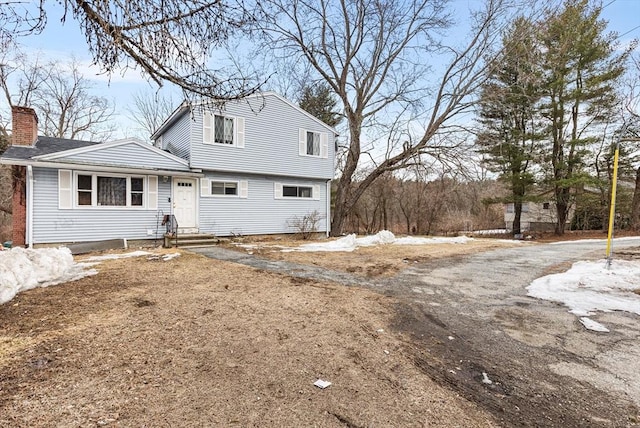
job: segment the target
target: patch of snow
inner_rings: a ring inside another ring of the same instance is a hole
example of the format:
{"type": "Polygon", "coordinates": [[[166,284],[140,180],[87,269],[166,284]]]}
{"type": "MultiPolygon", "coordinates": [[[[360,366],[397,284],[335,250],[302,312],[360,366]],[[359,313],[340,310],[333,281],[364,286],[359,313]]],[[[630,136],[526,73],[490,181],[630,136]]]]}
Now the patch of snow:
{"type": "Polygon", "coordinates": [[[598,261],[581,261],[574,263],[571,269],[563,273],[553,274],[536,279],[527,287],[528,295],[537,298],[561,303],[569,307],[569,312],[581,317],[588,317],[598,311],[608,312],[613,311],[624,311],[640,315],[640,296],[633,291],[640,289],[640,261],[614,260],[608,269],[605,260],[598,261]]]}
{"type": "Polygon", "coordinates": [[[474,239],[466,236],[448,237],[415,237],[407,236],[409,237],[397,238],[392,244],[399,245],[417,245],[440,244],[450,243],[455,244],[465,244],[469,242],[474,241],[474,239]]]}
{"type": "Polygon", "coordinates": [[[356,246],[373,246],[380,245],[391,244],[395,243],[396,239],[395,235],[391,231],[383,230],[374,235],[371,235],[356,239],[356,246]]]}
{"type": "Polygon", "coordinates": [[[79,279],[97,273],[95,270],[85,270],[85,266],[75,263],[69,249],[65,247],[56,248],[26,249],[18,247],[0,253],[0,304],[6,303],[15,297],[17,293],[38,287],[45,287],[79,279]]]}
{"type": "Polygon", "coordinates": [[[166,254],[161,257],[163,261],[168,261],[175,258],[180,256],[181,254],[178,252],[173,252],[175,253],[170,253],[166,254]]]}
{"type": "Polygon", "coordinates": [[[356,241],[356,234],[351,234],[344,237],[334,240],[326,242],[304,244],[295,248],[282,249],[283,252],[299,251],[304,252],[327,251],[343,251],[350,252],[355,250],[357,246],[356,241]]]}
{"type": "Polygon", "coordinates": [[[299,251],[300,252],[321,252],[338,251],[351,252],[355,250],[359,247],[382,245],[421,245],[450,243],[459,244],[464,244],[474,240],[466,236],[452,237],[410,237],[396,238],[392,232],[384,230],[372,235],[359,238],[354,234],[351,234],[336,240],[305,244],[298,247],[281,249],[285,252],[299,251]]]}
{"type": "Polygon", "coordinates": [[[89,262],[120,259],[123,258],[136,257],[153,254],[148,252],[139,250],[140,251],[135,251],[127,253],[114,254],[110,254],[98,256],[93,256],[86,258],[81,261],[85,262],[89,262]]]}
{"type": "Polygon", "coordinates": [[[603,325],[587,317],[582,317],[581,316],[580,321],[586,329],[593,330],[591,331],[606,332],[610,332],[610,330],[603,325]]]}
{"type": "Polygon", "coordinates": [[[485,235],[502,234],[506,234],[509,232],[505,229],[491,229],[489,230],[478,230],[471,232],[474,234],[485,235]]]}

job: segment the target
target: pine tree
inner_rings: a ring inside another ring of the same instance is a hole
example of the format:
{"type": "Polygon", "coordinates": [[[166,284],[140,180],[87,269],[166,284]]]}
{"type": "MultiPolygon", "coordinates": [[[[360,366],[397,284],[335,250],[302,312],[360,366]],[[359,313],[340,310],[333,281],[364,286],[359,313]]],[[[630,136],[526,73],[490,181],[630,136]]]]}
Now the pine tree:
{"type": "Polygon", "coordinates": [[[489,170],[499,173],[501,179],[507,183],[511,195],[502,202],[511,202],[514,206],[513,234],[521,234],[521,215],[523,203],[528,200],[530,191],[535,182],[532,172],[533,163],[538,153],[540,136],[539,100],[540,74],[538,66],[539,52],[532,23],[524,18],[517,18],[503,37],[502,48],[490,66],[487,83],[483,85],[480,101],[480,122],[482,130],[478,136],[477,142],[489,170]]]}
{"type": "Polygon", "coordinates": [[[337,103],[330,88],[327,84],[321,84],[309,85],[304,86],[302,90],[302,95],[300,99],[299,106],[303,109],[331,127],[334,127],[342,121],[342,117],[335,110],[337,103]]]}
{"type": "Polygon", "coordinates": [[[575,192],[580,187],[589,179],[585,170],[589,144],[593,143],[598,126],[610,119],[617,101],[614,83],[623,73],[627,53],[615,55],[615,34],[605,34],[606,22],[600,19],[601,7],[590,7],[588,0],[567,0],[562,10],[548,13],[541,25],[540,40],[543,46],[544,90],[545,94],[544,113],[548,125],[549,147],[547,159],[549,167],[550,183],[554,190],[557,213],[556,234],[563,234],[575,192]]]}

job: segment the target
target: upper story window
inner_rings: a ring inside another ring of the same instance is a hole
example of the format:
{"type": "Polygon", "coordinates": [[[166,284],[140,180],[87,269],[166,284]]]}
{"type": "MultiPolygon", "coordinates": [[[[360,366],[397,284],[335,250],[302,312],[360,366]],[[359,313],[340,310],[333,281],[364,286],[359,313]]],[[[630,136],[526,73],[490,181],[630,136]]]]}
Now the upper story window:
{"type": "Polygon", "coordinates": [[[204,110],[203,115],[203,142],[206,144],[216,144],[228,146],[244,147],[244,118],[219,114],[215,114],[204,110]]]}
{"type": "Polygon", "coordinates": [[[328,158],[328,134],[325,132],[318,132],[299,128],[299,156],[310,156],[324,158],[328,158]]]}
{"type": "Polygon", "coordinates": [[[227,144],[231,145],[234,144],[234,119],[231,117],[227,117],[219,115],[214,115],[214,142],[220,144],[227,144]]]}
{"type": "Polygon", "coordinates": [[[320,133],[307,131],[306,134],[306,154],[312,156],[320,156],[320,133]]]}

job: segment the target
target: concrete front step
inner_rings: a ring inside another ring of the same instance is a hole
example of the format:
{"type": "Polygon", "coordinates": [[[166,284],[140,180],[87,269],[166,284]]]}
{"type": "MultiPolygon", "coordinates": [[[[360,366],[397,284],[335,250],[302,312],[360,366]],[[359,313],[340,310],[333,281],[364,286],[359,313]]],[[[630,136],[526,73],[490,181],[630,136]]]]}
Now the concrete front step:
{"type": "Polygon", "coordinates": [[[221,239],[214,235],[206,234],[179,234],[175,236],[164,235],[164,247],[179,247],[197,245],[215,245],[221,242],[221,239]]]}

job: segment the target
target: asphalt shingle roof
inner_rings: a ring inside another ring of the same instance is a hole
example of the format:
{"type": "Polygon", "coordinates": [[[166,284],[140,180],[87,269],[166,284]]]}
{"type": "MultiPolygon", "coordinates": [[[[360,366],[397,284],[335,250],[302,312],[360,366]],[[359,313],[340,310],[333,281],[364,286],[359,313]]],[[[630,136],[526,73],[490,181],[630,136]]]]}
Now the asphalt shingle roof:
{"type": "Polygon", "coordinates": [[[98,144],[100,144],[96,142],[49,137],[43,136],[39,136],[37,141],[34,146],[11,146],[3,153],[1,157],[7,159],[29,160],[36,156],[55,153],[59,152],[88,146],[98,144]]]}

